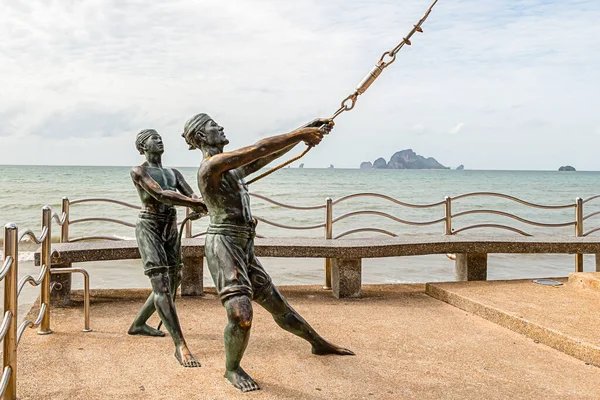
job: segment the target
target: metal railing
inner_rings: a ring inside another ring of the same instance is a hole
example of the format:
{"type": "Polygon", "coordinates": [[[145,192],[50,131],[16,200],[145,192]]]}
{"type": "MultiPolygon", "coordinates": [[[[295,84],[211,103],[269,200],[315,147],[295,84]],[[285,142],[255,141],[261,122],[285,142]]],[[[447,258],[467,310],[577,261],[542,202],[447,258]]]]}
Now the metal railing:
{"type": "MultiPolygon", "coordinates": [[[[62,198],[62,212],[65,217],[65,222],[62,226],[60,239],[61,243],[74,242],[92,240],[109,240],[118,241],[123,239],[114,235],[106,235],[84,236],[69,238],[69,226],[79,223],[88,222],[105,222],[117,224],[133,228],[135,228],[135,224],[126,221],[113,218],[101,217],[89,217],[74,219],[70,219],[70,207],[74,205],[85,203],[111,203],[141,211],[141,206],[118,200],[106,198],[88,198],[71,201],[66,197],[62,198]]],[[[186,227],[185,238],[192,237],[191,232],[191,220],[186,227]]],[[[189,215],[190,210],[186,208],[186,216],[189,215]]],[[[180,226],[183,221],[179,221],[176,225],[180,226]]]]}
{"type": "MultiPolygon", "coordinates": [[[[0,326],[0,338],[3,342],[3,351],[2,355],[3,367],[2,375],[0,379],[0,397],[4,400],[16,400],[17,366],[17,350],[23,334],[27,328],[39,328],[37,333],[43,335],[52,333],[50,326],[50,294],[52,289],[49,276],[54,273],[86,272],[78,268],[74,268],[70,271],[63,270],[59,272],[51,269],[53,251],[51,246],[52,220],[56,221],[58,225],[62,226],[66,225],[67,215],[64,211],[60,217],[48,206],[43,206],[42,211],[42,224],[39,237],[31,229],[19,230],[15,223],[8,223],[4,229],[4,258],[0,272],[0,281],[4,280],[4,294],[3,304],[4,316],[0,326]],[[19,268],[19,243],[26,238],[41,246],[41,253],[40,272],[37,278],[30,275],[18,279],[19,268]],[[34,321],[26,320],[19,324],[17,320],[19,299],[22,290],[28,283],[33,286],[40,286],[40,309],[37,317],[34,321]]],[[[89,331],[89,281],[87,278],[84,292],[85,298],[85,314],[84,331],[89,331]]]]}
{"type": "MultiPolygon", "coordinates": [[[[310,205],[291,205],[280,202],[259,194],[249,194],[255,198],[284,209],[303,211],[324,210],[324,220],[320,223],[305,225],[290,225],[268,219],[259,215],[256,219],[272,227],[291,230],[304,230],[324,229],[324,239],[338,239],[359,233],[376,233],[395,237],[399,234],[377,226],[366,226],[347,230],[334,235],[334,225],[348,219],[364,215],[374,216],[387,219],[399,224],[422,227],[443,224],[443,235],[453,235],[467,231],[486,228],[508,231],[525,236],[532,236],[531,232],[503,223],[473,223],[454,229],[453,225],[468,216],[497,216],[529,226],[544,228],[557,228],[574,227],[575,236],[583,237],[600,231],[600,226],[584,232],[584,221],[599,215],[600,210],[584,216],[584,205],[600,197],[600,195],[592,196],[584,200],[577,198],[573,203],[557,205],[540,204],[527,201],[507,194],[491,192],[475,192],[458,195],[453,197],[447,196],[442,201],[425,204],[415,204],[404,202],[384,194],[364,192],[347,195],[334,200],[327,198],[324,204],[310,205]],[[506,200],[530,208],[557,211],[573,210],[573,218],[565,222],[554,223],[542,222],[522,217],[500,209],[482,209],[474,208],[454,212],[458,203],[468,198],[494,198],[506,200]],[[423,221],[417,221],[400,218],[386,211],[374,210],[354,210],[338,216],[334,216],[334,207],[359,197],[367,197],[381,199],[401,208],[439,210],[439,217],[423,221]]],[[[83,236],[69,239],[69,226],[81,222],[105,222],[134,227],[132,223],[112,218],[100,217],[87,217],[73,220],[69,218],[70,206],[83,203],[102,202],[111,203],[139,210],[139,206],[118,200],[103,198],[90,198],[71,201],[67,198],[62,199],[62,212],[65,217],[61,232],[61,242],[69,242],[101,239],[122,240],[115,236],[83,236]]],[[[205,232],[193,233],[192,221],[188,221],[185,228],[185,238],[194,238],[202,236],[205,232]]],[[[325,260],[326,289],[330,287],[330,260],[325,260]]],[[[576,271],[583,271],[583,255],[576,254],[576,271]]],[[[190,211],[186,208],[186,217],[190,211]]]]}
{"type": "Polygon", "coordinates": [[[16,399],[17,361],[17,347],[26,328],[40,327],[38,333],[43,334],[51,333],[50,326],[49,299],[50,299],[51,229],[52,211],[50,207],[45,206],[42,211],[42,229],[40,235],[36,236],[30,229],[19,232],[17,226],[13,223],[7,224],[4,229],[4,260],[0,275],[0,279],[4,281],[4,316],[0,330],[0,337],[3,341],[3,372],[0,381],[0,396],[4,399],[9,400],[16,399]],[[40,274],[36,279],[29,274],[18,281],[18,243],[26,237],[30,238],[34,243],[42,245],[40,274]],[[40,303],[40,311],[35,321],[26,320],[19,324],[17,320],[18,310],[18,297],[26,283],[36,286],[41,286],[40,303]]]}

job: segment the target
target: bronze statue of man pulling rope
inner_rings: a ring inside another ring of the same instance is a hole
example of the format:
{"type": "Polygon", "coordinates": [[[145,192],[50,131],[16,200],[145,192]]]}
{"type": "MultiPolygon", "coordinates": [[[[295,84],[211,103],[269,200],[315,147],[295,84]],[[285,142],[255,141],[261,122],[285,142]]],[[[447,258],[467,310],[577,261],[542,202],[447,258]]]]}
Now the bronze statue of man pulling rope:
{"type": "Polygon", "coordinates": [[[253,318],[252,299],[270,312],[277,324],[282,328],[310,342],[314,354],[355,355],[352,351],[330,343],[323,338],[291,307],[273,284],[270,277],[254,254],[254,243],[256,220],[252,215],[245,177],[257,171],[284,154],[302,141],[312,147],[320,143],[324,135],[330,133],[334,123],[329,119],[318,119],[292,132],[264,139],[251,146],[228,152],[223,149],[229,142],[222,127],[206,114],[198,114],[186,122],[183,135],[190,149],[200,149],[204,156],[198,172],[198,185],[211,219],[205,242],[205,253],[209,269],[221,301],[226,309],[228,321],[224,334],[226,355],[226,366],[225,377],[237,388],[244,392],[258,390],[259,386],[242,368],[240,364],[248,342],[253,318]]]}

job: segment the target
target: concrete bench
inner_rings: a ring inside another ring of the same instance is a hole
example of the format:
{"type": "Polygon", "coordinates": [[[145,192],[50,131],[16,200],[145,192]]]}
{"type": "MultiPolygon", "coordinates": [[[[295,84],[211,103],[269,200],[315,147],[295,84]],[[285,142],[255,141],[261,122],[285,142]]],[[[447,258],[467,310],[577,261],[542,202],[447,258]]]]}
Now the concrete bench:
{"type": "MultiPolygon", "coordinates": [[[[361,295],[362,258],[373,258],[453,253],[457,255],[455,262],[455,276],[457,281],[487,280],[487,255],[491,253],[543,253],[566,254],[600,254],[600,237],[518,237],[450,235],[444,236],[355,239],[340,239],[336,240],[299,238],[255,238],[255,252],[258,257],[331,258],[331,278],[333,293],[336,298],[357,297],[361,295]]],[[[77,262],[135,259],[140,258],[136,241],[105,241],[62,243],[53,244],[53,268],[65,267],[77,262]]],[[[182,240],[184,268],[181,294],[186,295],[201,295],[203,291],[203,274],[204,238],[182,240]]],[[[70,283],[61,282],[66,290],[70,290],[70,283]]],[[[36,264],[39,265],[39,250],[35,255],[36,264]]]]}

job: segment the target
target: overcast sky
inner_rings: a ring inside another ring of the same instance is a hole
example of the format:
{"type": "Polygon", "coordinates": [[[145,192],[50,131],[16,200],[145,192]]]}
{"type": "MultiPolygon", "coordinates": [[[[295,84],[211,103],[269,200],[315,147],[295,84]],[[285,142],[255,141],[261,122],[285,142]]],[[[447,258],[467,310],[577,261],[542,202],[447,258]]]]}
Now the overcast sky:
{"type": "MultiPolygon", "coordinates": [[[[164,164],[176,166],[198,166],[202,154],[188,150],[180,135],[185,121],[195,113],[206,112],[224,127],[234,149],[274,134],[287,132],[316,117],[329,117],[386,50],[393,48],[428,8],[430,0],[313,0],[291,1],[251,0],[179,0],[163,1],[93,0],[4,0],[0,5],[0,164],[133,165],[142,161],[134,146],[135,133],[144,128],[156,128],[165,140],[164,164]]],[[[471,169],[555,169],[567,163],[581,170],[600,170],[600,0],[440,0],[425,24],[424,33],[413,36],[413,45],[402,48],[397,60],[358,101],[355,109],[340,116],[332,133],[302,161],[308,167],[358,167],[361,161],[371,161],[382,156],[388,160],[395,151],[410,148],[454,168],[460,163],[471,169]]]]}

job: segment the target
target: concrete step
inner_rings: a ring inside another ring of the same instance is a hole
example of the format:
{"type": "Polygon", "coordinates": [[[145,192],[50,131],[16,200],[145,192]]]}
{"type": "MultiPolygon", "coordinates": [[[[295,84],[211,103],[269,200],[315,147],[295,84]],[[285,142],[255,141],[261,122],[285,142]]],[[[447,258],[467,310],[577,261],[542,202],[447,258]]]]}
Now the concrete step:
{"type": "Polygon", "coordinates": [[[574,288],[581,289],[590,289],[600,291],[600,272],[578,272],[569,274],[568,280],[568,284],[574,288]]]}
{"type": "Polygon", "coordinates": [[[564,284],[560,286],[549,286],[534,284],[533,280],[489,281],[426,283],[426,293],[435,298],[533,339],[535,343],[541,343],[591,364],[600,367],[600,337],[596,328],[600,325],[600,291],[578,289],[573,285],[566,284],[568,278],[551,278],[564,284]]]}

